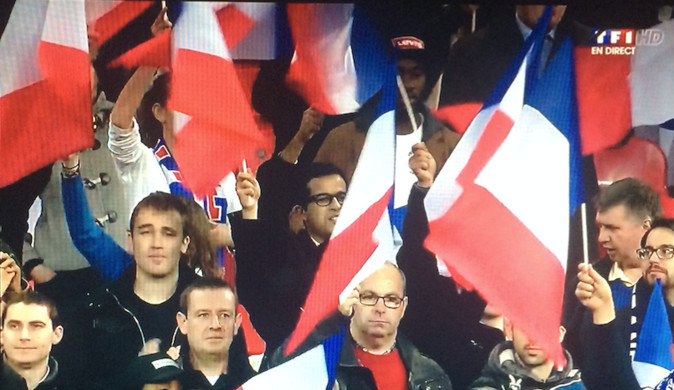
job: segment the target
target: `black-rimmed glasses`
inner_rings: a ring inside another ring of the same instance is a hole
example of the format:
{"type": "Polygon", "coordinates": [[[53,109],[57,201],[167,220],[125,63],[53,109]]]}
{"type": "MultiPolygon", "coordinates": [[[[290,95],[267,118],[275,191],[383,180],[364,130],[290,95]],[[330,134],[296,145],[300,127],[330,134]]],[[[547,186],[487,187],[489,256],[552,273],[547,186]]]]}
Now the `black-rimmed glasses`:
{"type": "Polygon", "coordinates": [[[674,258],[674,246],[668,245],[664,245],[657,248],[649,247],[640,248],[636,252],[639,259],[644,260],[649,260],[654,252],[660,260],[668,260],[674,258]]]}
{"type": "Polygon", "coordinates": [[[325,207],[332,203],[332,199],[336,199],[339,204],[342,206],[346,196],[346,192],[339,192],[335,194],[322,193],[316,194],[309,197],[308,200],[311,204],[311,202],[315,203],[319,206],[325,207]]]}
{"type": "Polygon", "coordinates": [[[368,306],[375,306],[379,300],[379,299],[383,299],[384,305],[388,308],[395,309],[400,307],[404,299],[394,295],[380,296],[371,293],[367,293],[359,296],[359,300],[361,304],[368,306]]]}

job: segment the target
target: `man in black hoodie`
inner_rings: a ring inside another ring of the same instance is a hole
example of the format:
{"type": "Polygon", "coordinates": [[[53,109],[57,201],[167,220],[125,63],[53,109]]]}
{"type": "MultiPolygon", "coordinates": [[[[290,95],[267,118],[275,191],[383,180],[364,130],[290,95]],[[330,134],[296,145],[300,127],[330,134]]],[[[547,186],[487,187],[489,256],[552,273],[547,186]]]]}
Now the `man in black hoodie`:
{"type": "Polygon", "coordinates": [[[140,201],[132,213],[130,224],[130,237],[134,262],[122,275],[109,286],[93,292],[88,298],[93,321],[93,330],[90,373],[103,378],[119,374],[134,358],[149,340],[156,339],[160,340],[160,350],[164,351],[173,344],[178,333],[175,321],[176,314],[179,310],[179,298],[183,290],[198,277],[181,259],[185,254],[190,243],[188,228],[186,203],[177,195],[155,192],[140,201]]]}

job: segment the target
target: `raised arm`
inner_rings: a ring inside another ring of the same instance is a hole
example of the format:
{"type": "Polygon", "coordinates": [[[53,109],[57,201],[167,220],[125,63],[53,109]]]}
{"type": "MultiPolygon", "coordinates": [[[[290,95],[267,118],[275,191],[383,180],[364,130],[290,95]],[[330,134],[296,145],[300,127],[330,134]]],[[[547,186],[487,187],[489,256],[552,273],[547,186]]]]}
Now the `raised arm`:
{"type": "Polygon", "coordinates": [[[89,209],[81,178],[78,171],[79,161],[77,155],[72,155],[67,159],[63,161],[64,171],[62,178],[62,197],[66,220],[70,235],[74,245],[87,260],[91,266],[100,271],[103,277],[108,280],[116,279],[126,267],[132,263],[132,256],[121,247],[97,225],[89,209]]]}

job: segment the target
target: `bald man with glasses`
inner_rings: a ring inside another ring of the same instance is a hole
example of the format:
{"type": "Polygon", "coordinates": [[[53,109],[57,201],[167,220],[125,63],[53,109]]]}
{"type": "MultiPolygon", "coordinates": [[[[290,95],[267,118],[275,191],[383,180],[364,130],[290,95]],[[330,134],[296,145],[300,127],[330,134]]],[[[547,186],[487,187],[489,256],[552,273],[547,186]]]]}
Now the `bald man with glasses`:
{"type": "Polygon", "coordinates": [[[379,389],[395,390],[414,389],[451,389],[452,385],[447,375],[435,361],[421,354],[415,346],[398,332],[398,328],[407,308],[406,283],[404,274],[394,263],[386,262],[360,283],[346,299],[339,305],[337,313],[322,322],[315,329],[293,354],[284,358],[280,349],[273,354],[270,365],[275,366],[306,351],[347,327],[348,331],[343,340],[336,371],[334,388],[349,390],[354,389],[374,390],[379,389]]]}

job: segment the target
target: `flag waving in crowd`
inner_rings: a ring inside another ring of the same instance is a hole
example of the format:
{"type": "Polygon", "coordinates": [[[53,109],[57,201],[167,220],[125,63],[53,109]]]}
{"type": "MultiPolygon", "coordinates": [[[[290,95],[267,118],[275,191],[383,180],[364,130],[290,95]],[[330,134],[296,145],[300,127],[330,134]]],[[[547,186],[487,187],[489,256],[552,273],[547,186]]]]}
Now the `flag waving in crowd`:
{"type": "Polygon", "coordinates": [[[339,298],[349,294],[358,283],[385,262],[394,259],[392,230],[387,211],[387,206],[392,193],[394,170],[393,162],[395,138],[394,116],[395,98],[395,69],[393,60],[389,59],[388,66],[380,69],[385,76],[374,121],[370,127],[344,204],[319,267],[297,326],[284,350],[285,354],[290,354],[306,337],[314,326],[336,308],[339,298]]]}
{"type": "Polygon", "coordinates": [[[568,236],[569,215],[579,200],[574,188],[578,165],[570,164],[578,146],[575,130],[572,65],[569,41],[565,43],[539,80],[527,78],[528,69],[535,60],[536,41],[542,38],[546,21],[540,22],[484,106],[443,168],[425,200],[430,232],[424,245],[439,256],[456,275],[464,279],[539,345],[558,363],[563,361],[559,332],[568,236]],[[548,205],[545,213],[530,206],[543,202],[548,205]],[[555,105],[559,111],[550,110],[555,105]]]}
{"type": "Polygon", "coordinates": [[[13,156],[0,162],[0,187],[10,184],[28,174],[73,152],[89,147],[93,144],[91,104],[91,76],[92,70],[88,51],[84,1],[55,0],[47,2],[38,2],[19,0],[15,5],[0,41],[0,156],[13,156]]]}

